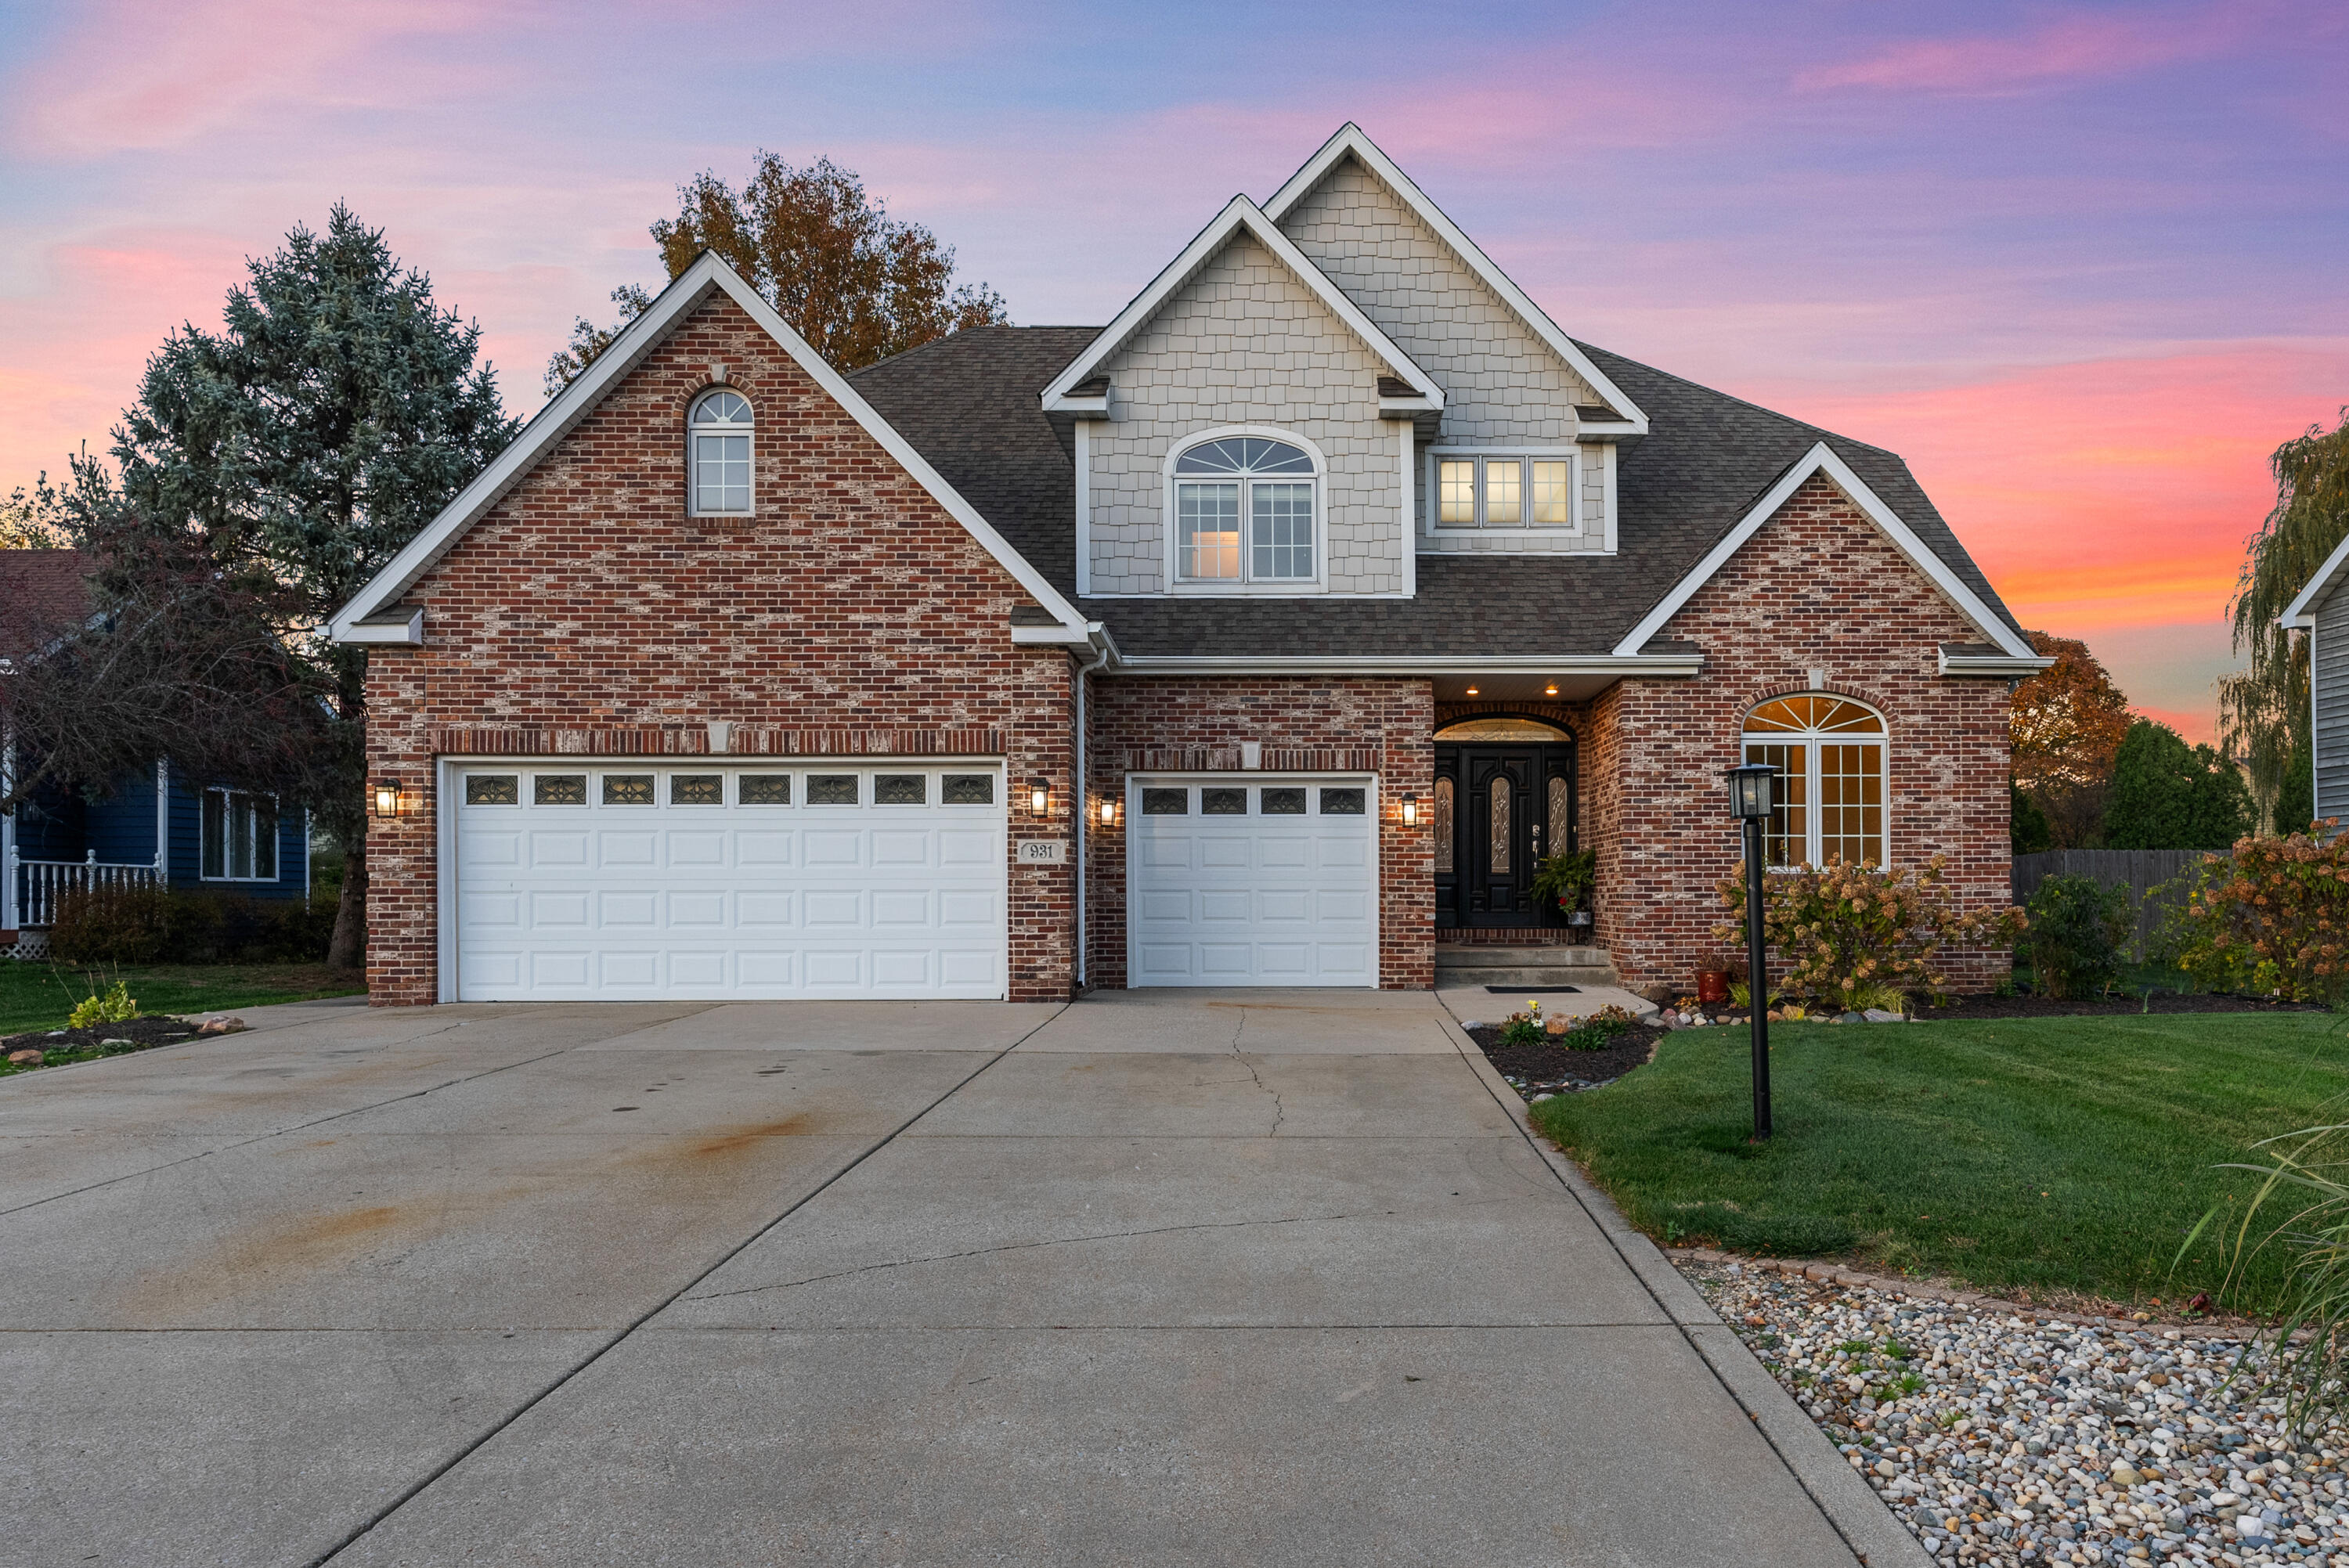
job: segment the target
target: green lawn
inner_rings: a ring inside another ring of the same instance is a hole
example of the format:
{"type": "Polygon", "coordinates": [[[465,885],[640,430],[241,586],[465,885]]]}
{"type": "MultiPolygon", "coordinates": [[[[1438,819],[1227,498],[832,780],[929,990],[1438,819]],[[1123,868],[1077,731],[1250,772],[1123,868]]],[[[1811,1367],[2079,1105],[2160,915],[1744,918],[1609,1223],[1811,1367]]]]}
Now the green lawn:
{"type": "Polygon", "coordinates": [[[325,996],[363,993],[365,985],[351,975],[316,964],[121,966],[88,970],[44,962],[0,960],[0,1036],[64,1026],[70,1009],[79,1001],[121,979],[144,1013],[194,1015],[325,996]]]}
{"type": "MultiPolygon", "coordinates": [[[[1541,1103],[1531,1113],[1651,1236],[1786,1255],[1856,1257],[1883,1268],[1957,1276],[1983,1288],[2076,1291],[2116,1300],[2182,1299],[2221,1284],[2218,1250],[2205,1238],[2173,1277],[2170,1267],[2185,1234],[2214,1202],[2241,1199],[2256,1179],[2211,1168],[2246,1156],[2254,1140],[2349,1118],[2349,1023],[2326,1014],[2166,1016],[1871,1026],[1778,1025],[1771,1031],[1775,1140],[1750,1145],[1749,1045],[1744,1028],[1682,1030],[1665,1037],[1655,1062],[1607,1087],[1541,1103]]],[[[2250,1272],[2240,1304],[2255,1309],[2272,1296],[2281,1270],[2263,1262],[2250,1272]]]]}

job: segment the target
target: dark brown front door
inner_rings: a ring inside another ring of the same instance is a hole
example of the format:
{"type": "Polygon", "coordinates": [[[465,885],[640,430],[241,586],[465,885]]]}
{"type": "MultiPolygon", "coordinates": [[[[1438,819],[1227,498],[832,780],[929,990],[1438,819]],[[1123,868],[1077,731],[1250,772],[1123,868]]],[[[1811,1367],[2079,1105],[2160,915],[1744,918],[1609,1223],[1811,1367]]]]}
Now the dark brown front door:
{"type": "Polygon", "coordinates": [[[1572,745],[1464,744],[1437,747],[1437,926],[1515,927],[1563,925],[1565,917],[1546,901],[1537,901],[1529,887],[1540,859],[1575,846],[1574,757],[1572,745]]]}

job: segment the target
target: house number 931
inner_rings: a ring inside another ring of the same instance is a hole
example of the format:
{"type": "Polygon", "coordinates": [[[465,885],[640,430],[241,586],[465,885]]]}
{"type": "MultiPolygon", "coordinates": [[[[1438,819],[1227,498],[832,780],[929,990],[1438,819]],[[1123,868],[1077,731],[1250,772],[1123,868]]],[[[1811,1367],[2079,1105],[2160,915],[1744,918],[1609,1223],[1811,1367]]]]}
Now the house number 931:
{"type": "Polygon", "coordinates": [[[1067,856],[1067,843],[1061,840],[1046,841],[1024,841],[1017,844],[1017,860],[1021,864],[1065,864],[1067,856]]]}

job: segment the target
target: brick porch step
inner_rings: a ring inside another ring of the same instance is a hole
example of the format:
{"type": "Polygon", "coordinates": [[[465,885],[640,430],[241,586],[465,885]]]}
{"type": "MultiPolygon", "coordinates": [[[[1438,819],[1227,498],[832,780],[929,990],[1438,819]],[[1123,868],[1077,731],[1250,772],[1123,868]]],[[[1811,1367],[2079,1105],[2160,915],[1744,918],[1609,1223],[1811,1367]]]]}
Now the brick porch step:
{"type": "Polygon", "coordinates": [[[1505,946],[1438,943],[1434,950],[1435,985],[1439,990],[1492,985],[1526,986],[1586,985],[1613,985],[1619,983],[1609,952],[1601,948],[1556,945],[1505,946]]]}

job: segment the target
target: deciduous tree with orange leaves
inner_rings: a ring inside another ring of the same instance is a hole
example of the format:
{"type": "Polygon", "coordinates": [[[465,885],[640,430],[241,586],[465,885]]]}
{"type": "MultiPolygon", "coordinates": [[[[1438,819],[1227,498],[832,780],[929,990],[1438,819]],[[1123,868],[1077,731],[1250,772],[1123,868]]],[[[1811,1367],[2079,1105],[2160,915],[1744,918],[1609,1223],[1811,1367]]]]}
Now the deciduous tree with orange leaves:
{"type": "Polygon", "coordinates": [[[2087,846],[2099,830],[2116,756],[2133,719],[2127,699],[2084,642],[2034,631],[2026,634],[2036,653],[2056,659],[2051,667],[2017,684],[2010,707],[2013,776],[2017,789],[2045,813],[2056,848],[2087,846]]]}

